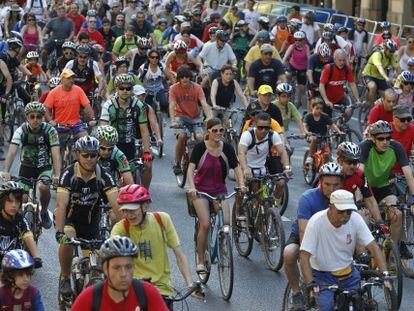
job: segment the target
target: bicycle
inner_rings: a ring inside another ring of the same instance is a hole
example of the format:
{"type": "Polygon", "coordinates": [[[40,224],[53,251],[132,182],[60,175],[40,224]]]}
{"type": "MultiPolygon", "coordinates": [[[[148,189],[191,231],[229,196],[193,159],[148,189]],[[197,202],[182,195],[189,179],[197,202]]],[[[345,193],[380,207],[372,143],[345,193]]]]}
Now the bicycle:
{"type": "MultiPolygon", "coordinates": [[[[162,90],[157,93],[149,96],[152,96],[152,101],[150,104],[152,108],[153,108],[155,112],[160,133],[160,136],[163,141],[164,138],[163,128],[164,126],[164,118],[160,103],[157,99],[157,95],[162,92],[164,92],[164,90],[162,90]]],[[[163,157],[163,144],[158,144],[155,139],[155,144],[153,141],[152,144],[152,149],[155,155],[156,154],[159,158],[163,157]]]]}
{"type": "Polygon", "coordinates": [[[359,105],[353,104],[347,106],[337,105],[333,105],[333,110],[338,112],[341,114],[332,121],[336,124],[340,131],[345,134],[338,134],[333,136],[333,148],[337,148],[339,144],[345,141],[353,142],[358,143],[362,141],[362,137],[360,133],[350,127],[349,123],[348,123],[352,116],[354,111],[359,105]]]}
{"type": "Polygon", "coordinates": [[[37,196],[37,183],[41,182],[47,186],[51,184],[52,181],[51,178],[45,176],[38,178],[27,178],[20,176],[11,176],[11,180],[19,182],[23,182],[29,185],[30,189],[28,195],[28,202],[22,204],[22,210],[24,218],[27,220],[30,229],[33,235],[33,237],[37,245],[40,236],[42,232],[42,227],[40,214],[41,210],[41,206],[37,196]]]}
{"type": "MultiPolygon", "coordinates": [[[[397,303],[397,296],[393,287],[391,291],[385,286],[383,276],[379,271],[367,270],[360,270],[361,280],[361,285],[359,290],[353,291],[345,290],[341,288],[336,284],[330,285],[320,285],[320,292],[327,291],[335,291],[334,299],[335,301],[335,310],[362,310],[367,311],[384,310],[377,305],[381,302],[379,298],[374,292],[379,289],[384,292],[384,298],[390,302],[390,308],[387,309],[393,311],[398,310],[397,303]]],[[[318,310],[314,298],[308,294],[308,290],[302,278],[300,279],[300,287],[305,299],[305,310],[318,310]]],[[[282,310],[287,311],[292,311],[292,292],[289,283],[286,284],[283,299],[282,310]]],[[[360,269],[357,264],[356,266],[358,270],[360,269]]]]}
{"type": "Polygon", "coordinates": [[[72,262],[71,273],[70,277],[73,295],[70,297],[62,297],[59,292],[58,297],[60,310],[70,310],[71,307],[76,298],[82,291],[82,290],[88,286],[93,285],[103,280],[104,279],[102,268],[99,262],[99,258],[98,251],[104,240],[98,239],[88,240],[80,238],[71,238],[69,242],[65,243],[67,245],[71,245],[75,246],[74,255],[72,262]],[[83,250],[87,250],[89,254],[84,256],[83,250]]]}
{"type": "Polygon", "coordinates": [[[100,207],[99,205],[100,212],[99,235],[102,240],[106,240],[106,239],[110,238],[110,234],[112,226],[111,227],[110,212],[111,208],[108,204],[104,203],[102,199],[101,198],[100,207]]]}
{"type": "Polygon", "coordinates": [[[234,127],[234,123],[236,123],[233,119],[234,115],[240,112],[244,112],[244,110],[240,108],[227,108],[221,107],[217,109],[214,109],[218,115],[218,117],[222,120],[224,129],[225,129],[223,136],[224,141],[228,143],[233,147],[237,155],[237,151],[239,140],[239,135],[234,127]]]}
{"type": "Polygon", "coordinates": [[[313,184],[317,176],[320,167],[324,164],[331,161],[332,158],[330,148],[331,150],[331,146],[330,139],[333,135],[322,135],[318,134],[312,136],[316,136],[317,151],[312,155],[313,162],[310,166],[306,162],[307,158],[310,156],[309,149],[306,150],[303,159],[303,174],[305,182],[309,185],[313,184]]]}
{"type": "Polygon", "coordinates": [[[285,246],[285,235],[281,218],[277,204],[273,194],[275,185],[275,181],[288,178],[282,174],[268,175],[252,179],[251,182],[260,182],[260,187],[255,193],[251,194],[245,195],[240,205],[235,202],[232,213],[232,221],[233,225],[232,230],[233,237],[238,253],[242,256],[247,258],[250,254],[252,250],[254,237],[259,240],[262,248],[267,266],[273,271],[278,272],[283,264],[283,250],[285,246]]]}
{"type": "Polygon", "coordinates": [[[89,126],[85,123],[77,124],[73,125],[68,123],[66,124],[56,124],[55,128],[60,129],[69,130],[69,132],[63,133],[59,133],[59,135],[68,135],[69,133],[69,136],[64,147],[64,151],[62,159],[62,163],[63,163],[62,169],[63,169],[69,166],[74,162],[76,161],[75,148],[75,143],[77,139],[73,133],[74,129],[78,129],[83,127],[86,128],[89,126]]]}
{"type": "Polygon", "coordinates": [[[9,142],[11,142],[15,130],[15,126],[19,126],[26,121],[26,116],[24,110],[24,104],[23,100],[19,97],[17,87],[22,84],[26,84],[26,81],[14,81],[13,86],[12,93],[10,94],[9,99],[6,105],[6,109],[5,116],[3,121],[4,127],[4,139],[9,142]]]}
{"type": "Polygon", "coordinates": [[[137,139],[135,142],[135,144],[137,152],[137,157],[128,161],[131,168],[131,173],[132,171],[133,178],[136,184],[141,184],[142,182],[142,178],[144,170],[144,161],[142,157],[143,153],[143,145],[142,141],[137,139]]]}
{"type": "MultiPolygon", "coordinates": [[[[205,273],[198,273],[198,277],[201,283],[207,284],[211,273],[211,268],[212,264],[217,264],[218,270],[220,287],[222,296],[225,300],[229,300],[231,297],[233,289],[234,275],[234,270],[232,248],[232,244],[229,225],[224,225],[223,219],[222,202],[229,199],[237,193],[236,191],[228,195],[219,195],[215,197],[203,192],[198,192],[198,195],[203,195],[209,199],[210,217],[210,226],[208,234],[208,240],[205,255],[204,262],[206,269],[205,273]],[[214,212],[213,202],[218,202],[218,213],[214,212]]],[[[195,250],[195,259],[197,263],[197,241],[199,225],[199,222],[194,210],[190,215],[194,215],[195,219],[195,230],[194,234],[195,250]]]]}
{"type": "Polygon", "coordinates": [[[187,171],[190,161],[190,156],[193,149],[197,142],[195,135],[194,128],[201,127],[205,124],[201,123],[196,123],[194,124],[183,124],[177,127],[172,126],[169,128],[176,129],[183,129],[186,136],[185,143],[185,150],[182,157],[181,161],[179,164],[181,167],[181,173],[176,175],[176,179],[177,185],[181,188],[185,187],[187,176],[187,171]]]}

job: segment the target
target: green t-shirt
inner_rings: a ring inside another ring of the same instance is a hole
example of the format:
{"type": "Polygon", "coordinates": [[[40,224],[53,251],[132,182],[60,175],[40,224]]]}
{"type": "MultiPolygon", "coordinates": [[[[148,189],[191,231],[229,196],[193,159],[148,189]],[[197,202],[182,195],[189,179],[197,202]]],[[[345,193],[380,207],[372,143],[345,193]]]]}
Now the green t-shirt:
{"type": "Polygon", "coordinates": [[[120,56],[125,56],[130,49],[136,48],[137,39],[134,35],[131,40],[126,40],[125,36],[123,35],[121,36],[120,36],[115,40],[114,45],[112,51],[120,56]]]}
{"type": "Polygon", "coordinates": [[[100,157],[98,161],[101,166],[109,171],[112,175],[112,176],[116,177],[115,180],[119,178],[122,173],[130,172],[131,170],[128,160],[123,152],[120,150],[115,146],[111,154],[108,158],[104,158],[100,157]]]}
{"type": "Polygon", "coordinates": [[[51,147],[59,146],[59,138],[56,129],[47,123],[42,123],[39,132],[32,132],[26,121],[14,133],[11,143],[22,147],[21,158],[21,165],[36,168],[41,168],[50,167],[52,163],[51,152],[51,147]]]}
{"type": "Polygon", "coordinates": [[[302,122],[301,121],[301,117],[299,112],[296,107],[292,102],[288,102],[287,106],[283,106],[280,104],[278,99],[276,99],[275,102],[276,106],[280,109],[282,115],[283,123],[283,127],[286,132],[289,128],[290,120],[293,119],[298,123],[302,122]]]}
{"type": "Polygon", "coordinates": [[[159,29],[155,29],[153,34],[156,41],[158,45],[164,46],[168,44],[170,40],[166,39],[164,41],[160,41],[162,40],[163,31],[159,29]]]}
{"type": "Polygon", "coordinates": [[[120,37],[120,36],[124,35],[125,31],[125,28],[123,27],[121,27],[114,25],[111,28],[111,30],[115,33],[116,37],[120,37]]]}
{"type": "Polygon", "coordinates": [[[143,103],[134,97],[131,102],[129,107],[125,109],[119,107],[115,96],[103,104],[100,120],[108,122],[112,126],[116,128],[118,132],[119,138],[118,143],[129,143],[134,142],[135,138],[140,138],[139,124],[147,123],[147,116],[145,107],[143,103]]]}

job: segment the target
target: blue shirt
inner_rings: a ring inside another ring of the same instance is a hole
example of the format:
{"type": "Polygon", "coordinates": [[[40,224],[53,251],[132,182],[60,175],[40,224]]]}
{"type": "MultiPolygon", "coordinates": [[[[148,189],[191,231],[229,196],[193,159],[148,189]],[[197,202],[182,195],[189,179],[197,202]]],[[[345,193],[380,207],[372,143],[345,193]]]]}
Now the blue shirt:
{"type": "Polygon", "coordinates": [[[310,189],[304,192],[300,198],[299,202],[299,206],[297,212],[297,218],[292,225],[292,233],[299,236],[299,230],[298,221],[299,219],[308,220],[316,213],[325,209],[329,208],[329,201],[324,197],[320,188],[316,188],[310,189]]]}

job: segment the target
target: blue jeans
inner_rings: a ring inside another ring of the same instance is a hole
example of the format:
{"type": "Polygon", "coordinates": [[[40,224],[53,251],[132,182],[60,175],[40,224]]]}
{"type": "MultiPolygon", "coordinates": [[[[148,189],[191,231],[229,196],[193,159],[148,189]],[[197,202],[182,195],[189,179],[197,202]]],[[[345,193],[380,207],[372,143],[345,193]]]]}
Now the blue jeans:
{"type": "MultiPolygon", "coordinates": [[[[319,285],[323,285],[328,286],[336,284],[342,289],[347,290],[353,290],[357,291],[360,287],[360,274],[358,270],[354,267],[352,267],[352,272],[351,276],[347,279],[341,281],[336,277],[329,272],[325,272],[314,270],[312,271],[315,282],[319,285]]],[[[334,310],[334,291],[323,291],[316,295],[315,296],[315,300],[319,310],[324,311],[330,311],[334,310]]]]}

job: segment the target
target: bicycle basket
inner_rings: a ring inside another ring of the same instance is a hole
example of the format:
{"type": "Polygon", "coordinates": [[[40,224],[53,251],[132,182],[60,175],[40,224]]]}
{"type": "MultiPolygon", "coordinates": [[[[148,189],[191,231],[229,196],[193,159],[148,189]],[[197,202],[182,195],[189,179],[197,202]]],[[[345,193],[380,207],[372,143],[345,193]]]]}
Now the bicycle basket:
{"type": "Polygon", "coordinates": [[[194,201],[195,197],[189,192],[187,190],[186,194],[187,204],[188,212],[190,217],[196,217],[196,213],[194,205],[194,201]]]}

